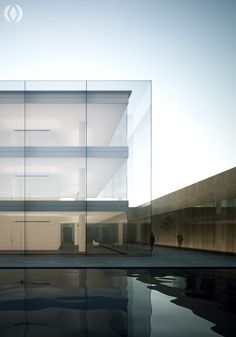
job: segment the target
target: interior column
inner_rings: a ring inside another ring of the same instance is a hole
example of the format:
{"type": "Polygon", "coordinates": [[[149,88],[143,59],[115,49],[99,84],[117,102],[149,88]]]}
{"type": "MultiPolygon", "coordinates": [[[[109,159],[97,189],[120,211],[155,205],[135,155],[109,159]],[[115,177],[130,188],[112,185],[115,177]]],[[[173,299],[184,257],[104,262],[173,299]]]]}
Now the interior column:
{"type": "Polygon", "coordinates": [[[123,237],[123,224],[124,223],[120,222],[118,224],[118,241],[119,245],[123,245],[124,238],[123,237]]]}
{"type": "Polygon", "coordinates": [[[86,219],[85,214],[79,216],[79,252],[84,253],[86,252],[86,219]]]}

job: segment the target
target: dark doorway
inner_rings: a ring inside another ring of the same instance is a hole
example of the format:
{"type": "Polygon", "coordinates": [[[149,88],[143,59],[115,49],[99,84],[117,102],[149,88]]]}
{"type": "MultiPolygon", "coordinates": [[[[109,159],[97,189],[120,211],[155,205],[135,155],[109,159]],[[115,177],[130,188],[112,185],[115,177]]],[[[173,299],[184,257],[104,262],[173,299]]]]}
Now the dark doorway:
{"type": "Polygon", "coordinates": [[[74,224],[61,224],[61,246],[59,247],[59,251],[63,254],[78,254],[78,244],[77,247],[74,243],[74,224]]]}
{"type": "Polygon", "coordinates": [[[61,224],[61,244],[74,244],[74,224],[61,224]]]}

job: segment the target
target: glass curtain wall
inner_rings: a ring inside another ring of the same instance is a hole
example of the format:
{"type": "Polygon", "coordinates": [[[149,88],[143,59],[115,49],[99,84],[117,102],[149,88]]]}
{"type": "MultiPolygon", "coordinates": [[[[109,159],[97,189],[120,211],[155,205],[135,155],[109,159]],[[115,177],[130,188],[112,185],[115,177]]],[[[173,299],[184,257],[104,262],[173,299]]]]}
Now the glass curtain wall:
{"type": "Polygon", "coordinates": [[[0,127],[1,193],[0,198],[1,234],[0,253],[51,254],[123,254],[145,255],[150,253],[147,246],[151,215],[130,217],[129,209],[138,210],[130,212],[137,215],[144,205],[151,204],[151,110],[150,106],[151,94],[150,82],[128,81],[115,82],[91,81],[31,81],[7,82],[0,83],[0,127]]]}
{"type": "Polygon", "coordinates": [[[151,206],[145,216],[138,216],[139,210],[144,205],[151,204],[151,83],[147,81],[88,81],[87,88],[87,141],[88,149],[96,147],[96,158],[87,157],[87,184],[88,200],[95,198],[97,206],[95,212],[90,212],[89,201],[87,216],[87,254],[114,254],[149,255],[148,238],[151,228],[151,206]],[[96,176],[96,186],[99,190],[95,191],[93,181],[89,179],[90,171],[93,166],[97,167],[96,176]],[[96,138],[90,131],[96,122],[96,138]],[[135,209],[134,216],[130,217],[129,209],[135,209]],[[89,193],[93,190],[93,194],[89,193]]]}
{"type": "Polygon", "coordinates": [[[31,82],[27,81],[26,86],[25,102],[26,106],[25,123],[26,154],[25,191],[27,203],[26,208],[26,244],[28,253],[40,252],[62,254],[76,254],[80,251],[85,253],[85,216],[86,208],[82,207],[86,197],[86,82],[31,82]]]}
{"type": "Polygon", "coordinates": [[[24,146],[25,140],[24,134],[18,131],[24,129],[25,117],[25,109],[24,82],[11,82],[5,81],[0,83],[0,201],[0,253],[7,253],[20,254],[25,251],[25,230],[24,232],[25,216],[24,208],[25,192],[24,179],[19,178],[24,176],[25,168],[24,146]]]}

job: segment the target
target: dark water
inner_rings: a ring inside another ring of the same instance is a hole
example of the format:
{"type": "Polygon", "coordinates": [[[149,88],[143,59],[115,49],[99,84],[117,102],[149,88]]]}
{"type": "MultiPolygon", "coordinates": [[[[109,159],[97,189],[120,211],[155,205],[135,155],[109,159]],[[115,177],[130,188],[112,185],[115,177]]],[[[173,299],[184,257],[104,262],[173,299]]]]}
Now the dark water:
{"type": "Polygon", "coordinates": [[[24,336],[37,337],[64,336],[68,337],[75,336],[79,337],[88,336],[114,337],[123,336],[143,337],[170,336],[202,337],[207,336],[236,336],[236,270],[230,269],[115,269],[0,269],[0,336],[24,336]]]}

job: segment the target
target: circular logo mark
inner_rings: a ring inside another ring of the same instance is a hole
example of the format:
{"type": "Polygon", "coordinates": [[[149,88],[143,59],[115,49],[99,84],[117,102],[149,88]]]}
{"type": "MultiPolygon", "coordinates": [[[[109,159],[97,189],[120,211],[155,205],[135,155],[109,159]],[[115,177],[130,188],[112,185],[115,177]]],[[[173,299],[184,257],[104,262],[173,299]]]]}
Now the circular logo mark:
{"type": "Polygon", "coordinates": [[[16,23],[20,22],[23,17],[23,11],[21,7],[17,4],[10,4],[5,8],[4,13],[5,19],[10,23],[16,23]]]}

